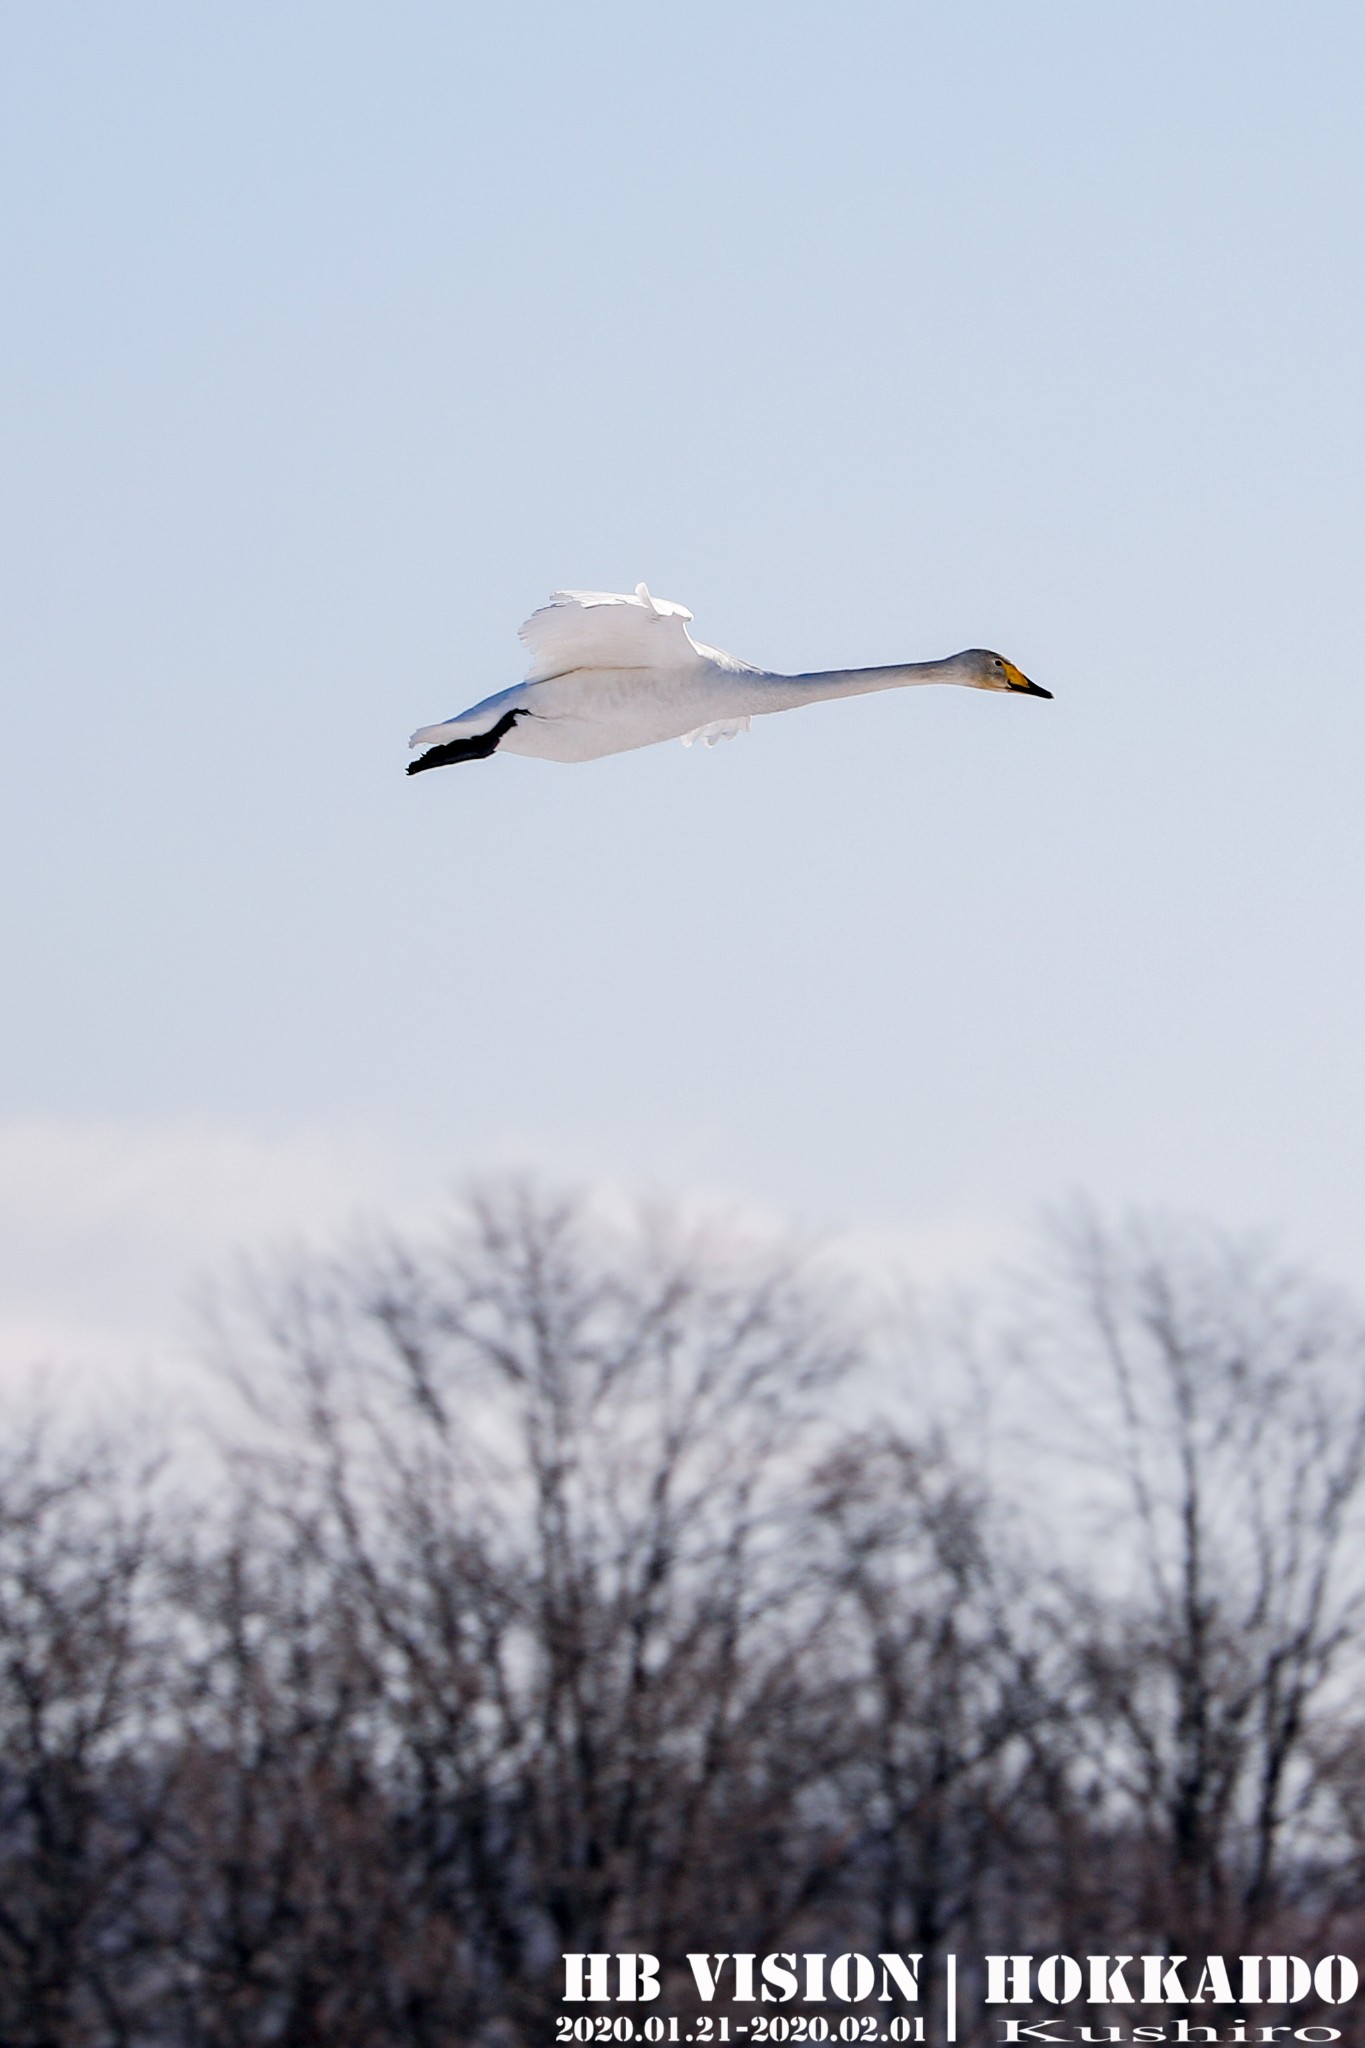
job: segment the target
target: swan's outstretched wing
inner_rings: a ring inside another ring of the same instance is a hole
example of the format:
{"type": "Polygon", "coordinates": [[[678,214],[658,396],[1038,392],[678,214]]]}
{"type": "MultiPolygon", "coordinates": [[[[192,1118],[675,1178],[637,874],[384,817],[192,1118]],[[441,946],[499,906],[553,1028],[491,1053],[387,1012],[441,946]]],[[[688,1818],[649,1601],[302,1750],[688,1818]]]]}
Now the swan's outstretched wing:
{"type": "Polygon", "coordinates": [[[560,590],[519,629],[531,657],[526,680],[535,683],[582,668],[604,669],[674,668],[697,659],[697,651],[685,628],[692,615],[684,606],[653,598],[643,583],[631,595],[560,590]]]}

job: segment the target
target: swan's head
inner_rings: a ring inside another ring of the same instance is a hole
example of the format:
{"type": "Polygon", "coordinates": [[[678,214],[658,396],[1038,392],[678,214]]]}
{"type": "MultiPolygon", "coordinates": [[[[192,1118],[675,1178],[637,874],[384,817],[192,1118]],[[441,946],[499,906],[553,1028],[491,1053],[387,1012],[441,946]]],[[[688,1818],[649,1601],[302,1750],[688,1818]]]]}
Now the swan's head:
{"type": "Polygon", "coordinates": [[[995,691],[1029,695],[1051,700],[1052,693],[1031,681],[1008,660],[990,650],[970,649],[955,658],[961,681],[969,686],[995,691]]]}

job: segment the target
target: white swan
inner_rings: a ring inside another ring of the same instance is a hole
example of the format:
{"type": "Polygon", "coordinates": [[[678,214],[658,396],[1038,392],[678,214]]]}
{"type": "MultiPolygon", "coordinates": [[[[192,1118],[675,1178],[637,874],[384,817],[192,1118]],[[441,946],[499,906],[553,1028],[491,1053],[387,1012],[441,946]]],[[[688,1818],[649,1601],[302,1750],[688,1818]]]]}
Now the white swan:
{"type": "Polygon", "coordinates": [[[428,749],[408,767],[408,774],[500,752],[577,763],[675,738],[713,742],[748,729],[751,718],[821,700],[915,684],[955,683],[988,690],[1050,698],[1051,693],[1028,680],[1013,664],[989,650],[972,649],[941,661],[787,676],[765,671],[692,639],[685,624],[693,615],[681,605],[653,598],[643,583],[631,595],[560,590],[519,629],[532,658],[525,681],[484,699],[457,716],[414,732],[409,745],[428,749]]]}

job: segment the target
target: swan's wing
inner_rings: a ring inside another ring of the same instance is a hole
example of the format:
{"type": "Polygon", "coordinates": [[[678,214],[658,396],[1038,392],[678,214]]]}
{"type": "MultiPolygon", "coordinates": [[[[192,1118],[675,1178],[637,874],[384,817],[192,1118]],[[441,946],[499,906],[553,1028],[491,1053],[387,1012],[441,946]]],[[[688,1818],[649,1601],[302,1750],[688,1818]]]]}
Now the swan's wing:
{"type": "Polygon", "coordinates": [[[559,590],[522,625],[519,635],[531,655],[526,681],[541,681],[582,668],[608,669],[673,668],[696,660],[697,653],[684,624],[693,616],[684,606],[653,598],[642,583],[633,595],[559,590]]]}
{"type": "Polygon", "coordinates": [[[751,726],[751,716],[745,715],[732,718],[713,721],[682,735],[682,745],[689,747],[699,740],[710,748],[722,740],[727,740],[749,731],[751,726]]]}
{"type": "Polygon", "coordinates": [[[685,622],[693,616],[684,606],[653,598],[643,583],[631,594],[559,591],[519,629],[531,657],[526,681],[493,694],[441,723],[420,728],[409,741],[410,747],[427,746],[487,731],[509,710],[534,706],[536,685],[580,669],[674,669],[704,660],[740,671],[748,666],[710,648],[702,655],[686,631],[685,622]]]}

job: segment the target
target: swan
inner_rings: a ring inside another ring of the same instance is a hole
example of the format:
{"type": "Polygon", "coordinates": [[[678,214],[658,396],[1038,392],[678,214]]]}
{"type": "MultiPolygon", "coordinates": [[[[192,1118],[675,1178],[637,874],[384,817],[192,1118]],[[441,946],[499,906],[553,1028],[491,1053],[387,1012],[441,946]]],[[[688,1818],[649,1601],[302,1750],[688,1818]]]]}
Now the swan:
{"type": "Polygon", "coordinates": [[[582,762],[676,738],[710,744],[749,729],[752,717],[838,697],[917,684],[954,683],[987,690],[1050,698],[1052,693],[1032,682],[1009,661],[989,650],[971,649],[940,661],[793,675],[771,673],[693,639],[686,627],[693,615],[682,605],[653,597],[643,582],[631,594],[559,590],[519,628],[531,658],[525,680],[442,722],[417,729],[408,744],[427,749],[407,767],[408,775],[501,752],[564,762],[582,762]]]}

